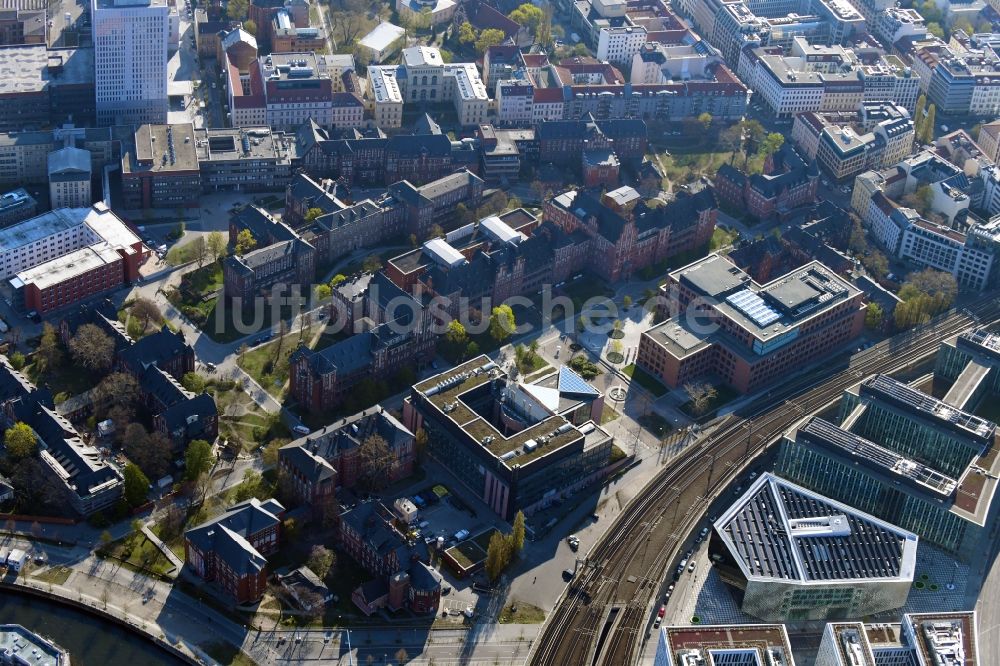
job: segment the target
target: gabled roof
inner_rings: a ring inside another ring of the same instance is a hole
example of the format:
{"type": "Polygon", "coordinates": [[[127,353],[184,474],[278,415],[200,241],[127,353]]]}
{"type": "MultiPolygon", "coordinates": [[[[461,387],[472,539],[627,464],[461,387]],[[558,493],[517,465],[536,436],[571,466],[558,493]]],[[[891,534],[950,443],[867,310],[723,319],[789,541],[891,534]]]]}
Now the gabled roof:
{"type": "Polygon", "coordinates": [[[161,330],[140,339],[120,353],[120,359],[130,367],[143,368],[153,365],[161,365],[187,353],[189,349],[182,332],[173,332],[164,324],[161,330]]]}
{"type": "Polygon", "coordinates": [[[241,571],[257,568],[266,564],[266,560],[260,554],[246,539],[264,530],[280,525],[284,508],[275,498],[263,501],[253,498],[229,508],[224,514],[187,531],[184,537],[202,552],[215,552],[216,556],[223,558],[231,568],[241,571]]]}

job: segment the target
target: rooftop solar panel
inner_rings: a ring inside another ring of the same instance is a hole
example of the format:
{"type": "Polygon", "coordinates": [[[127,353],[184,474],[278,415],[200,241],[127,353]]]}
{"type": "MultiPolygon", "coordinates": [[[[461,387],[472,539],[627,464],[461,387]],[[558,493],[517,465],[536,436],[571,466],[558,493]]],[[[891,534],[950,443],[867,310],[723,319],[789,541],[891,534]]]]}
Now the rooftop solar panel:
{"type": "Polygon", "coordinates": [[[752,291],[748,289],[744,289],[728,296],[725,300],[741,312],[753,320],[757,325],[762,327],[780,319],[780,314],[766,304],[762,298],[752,291]]]}

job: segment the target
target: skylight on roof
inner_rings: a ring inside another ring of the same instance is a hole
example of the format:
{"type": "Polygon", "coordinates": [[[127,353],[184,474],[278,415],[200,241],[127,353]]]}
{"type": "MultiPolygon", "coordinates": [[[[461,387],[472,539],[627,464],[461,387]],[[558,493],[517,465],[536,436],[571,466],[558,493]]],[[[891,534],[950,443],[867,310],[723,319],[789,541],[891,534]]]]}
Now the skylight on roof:
{"type": "Polygon", "coordinates": [[[726,297],[726,301],[745,315],[752,319],[757,325],[762,327],[780,319],[780,314],[764,302],[762,298],[752,291],[748,289],[743,289],[726,297]]]}

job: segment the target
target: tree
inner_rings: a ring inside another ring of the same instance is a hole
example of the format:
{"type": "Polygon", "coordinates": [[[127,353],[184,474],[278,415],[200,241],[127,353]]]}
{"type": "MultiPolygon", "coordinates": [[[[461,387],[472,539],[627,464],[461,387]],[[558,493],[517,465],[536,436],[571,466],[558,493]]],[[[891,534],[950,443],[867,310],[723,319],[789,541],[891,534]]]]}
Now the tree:
{"type": "Polygon", "coordinates": [[[206,240],[204,236],[197,236],[190,244],[192,254],[199,268],[203,266],[209,254],[209,251],[206,240]]]}
{"type": "Polygon", "coordinates": [[[10,355],[9,360],[11,365],[14,370],[19,370],[23,369],[26,364],[26,358],[23,353],[19,352],[15,352],[10,355]]]}
{"type": "Polygon", "coordinates": [[[944,30],[941,25],[937,22],[929,22],[926,25],[927,32],[938,38],[943,39],[945,35],[944,30]]]}
{"type": "Polygon", "coordinates": [[[926,115],[926,96],[922,93],[917,100],[913,117],[915,140],[920,141],[921,131],[926,115]]]}
{"type": "Polygon", "coordinates": [[[631,308],[633,304],[633,300],[630,295],[625,295],[622,302],[623,306],[626,310],[631,308]]]}
{"type": "Polygon", "coordinates": [[[511,12],[508,17],[523,27],[527,28],[533,35],[544,19],[544,14],[542,10],[534,5],[529,3],[524,3],[511,12]]]}
{"type": "Polygon", "coordinates": [[[852,224],[848,247],[851,251],[857,254],[864,253],[868,248],[868,244],[864,229],[859,218],[852,215],[852,224]]]}
{"type": "Polygon", "coordinates": [[[889,263],[887,257],[880,251],[874,250],[863,256],[861,260],[862,264],[868,272],[875,276],[877,279],[881,279],[889,273],[889,263]]]}
{"type": "Polygon", "coordinates": [[[69,342],[69,349],[74,361],[90,371],[104,371],[110,368],[113,360],[114,350],[114,341],[94,324],[83,324],[78,329],[76,334],[69,342]]]}
{"type": "Polygon", "coordinates": [[[358,448],[358,454],[361,470],[361,477],[366,487],[370,490],[378,490],[388,483],[390,473],[395,461],[393,454],[384,438],[377,434],[373,434],[366,438],[358,448]]]}
{"type": "Polygon", "coordinates": [[[255,21],[251,20],[246,20],[243,24],[244,30],[250,34],[256,37],[258,31],[258,27],[255,21]]]}
{"type": "Polygon", "coordinates": [[[226,240],[222,233],[218,231],[212,231],[207,238],[207,243],[208,249],[213,261],[218,261],[221,257],[225,255],[227,244],[226,240]]]}
{"type": "Polygon", "coordinates": [[[477,342],[471,340],[466,344],[465,357],[469,358],[477,356],[479,353],[479,346],[477,342]]]}
{"type": "Polygon", "coordinates": [[[213,458],[211,446],[206,440],[200,439],[195,439],[190,442],[185,453],[185,478],[189,481],[194,481],[210,470],[213,463],[213,458]]]}
{"type": "Polygon", "coordinates": [[[33,455],[37,449],[37,438],[32,428],[23,422],[17,422],[5,431],[4,439],[5,449],[9,457],[19,460],[33,455]]]}
{"type": "Polygon", "coordinates": [[[955,278],[951,273],[928,268],[921,271],[912,273],[907,276],[907,280],[900,292],[900,297],[907,301],[906,296],[910,294],[912,289],[932,297],[940,297],[948,308],[957,296],[958,286],[955,278]]]}
{"type": "Polygon", "coordinates": [[[451,320],[448,325],[445,334],[445,339],[450,343],[456,346],[464,344],[467,339],[467,333],[465,327],[457,320],[451,320]]]}
{"type": "Polygon", "coordinates": [[[305,221],[308,223],[312,223],[319,217],[323,215],[323,210],[316,207],[312,207],[307,210],[304,216],[305,221]]]}
{"type": "Polygon", "coordinates": [[[476,41],[476,34],[471,24],[467,20],[459,26],[458,40],[460,44],[469,44],[476,41]]]}
{"type": "Polygon", "coordinates": [[[341,284],[347,280],[346,276],[342,274],[336,274],[332,279],[330,283],[331,288],[335,289],[341,284]]]}
{"type": "Polygon", "coordinates": [[[327,579],[332,572],[336,562],[336,555],[333,551],[321,545],[316,544],[311,550],[306,565],[309,569],[321,579],[327,579]]]}
{"type": "Polygon", "coordinates": [[[249,252],[253,251],[257,246],[257,242],[251,233],[248,229],[243,229],[238,233],[234,251],[237,256],[242,256],[249,252]]]}
{"type": "Polygon", "coordinates": [[[511,537],[512,547],[515,552],[520,552],[524,547],[526,532],[524,512],[519,510],[516,514],[513,520],[511,537]]]}
{"type": "Polygon", "coordinates": [[[711,384],[704,382],[693,382],[684,385],[684,389],[690,399],[692,412],[698,416],[703,415],[710,407],[717,394],[716,388],[711,384]]]}
{"type": "Polygon", "coordinates": [[[159,307],[154,301],[148,298],[140,296],[133,301],[130,307],[130,314],[142,322],[143,333],[149,328],[150,323],[160,324],[163,320],[163,316],[159,307]]]}
{"type": "Polygon", "coordinates": [[[778,151],[783,146],[785,138],[782,134],[774,132],[766,135],[766,136],[760,144],[759,154],[766,157],[771,155],[778,151]]]}
{"type": "Polygon", "coordinates": [[[249,4],[248,0],[228,0],[227,7],[227,14],[231,20],[241,21],[247,17],[249,4]]]}
{"type": "Polygon", "coordinates": [[[882,308],[876,302],[869,302],[866,308],[865,325],[869,328],[874,329],[878,329],[882,326],[884,313],[882,308]]]}
{"type": "Polygon", "coordinates": [[[142,395],[138,380],[127,372],[113,372],[106,377],[94,388],[95,400],[109,412],[115,408],[123,410],[130,417],[142,395]]]}
{"type": "Polygon", "coordinates": [[[499,342],[506,340],[512,335],[516,328],[515,318],[512,310],[509,305],[503,304],[492,309],[489,325],[490,334],[493,339],[499,342]]]}
{"type": "Polygon", "coordinates": [[[713,120],[712,115],[707,112],[702,112],[697,118],[698,123],[700,123],[702,130],[707,133],[711,125],[713,120]]]}
{"type": "Polygon", "coordinates": [[[319,301],[324,301],[332,297],[332,287],[327,284],[319,284],[314,287],[314,294],[315,298],[319,301]]]}
{"type": "Polygon", "coordinates": [[[149,489],[150,483],[148,479],[138,466],[132,463],[127,463],[123,471],[124,484],[123,489],[124,497],[127,504],[131,507],[136,507],[145,503],[149,489]]]}
{"type": "Polygon", "coordinates": [[[58,336],[54,327],[47,322],[43,324],[39,347],[36,354],[36,366],[40,361],[41,365],[38,370],[45,371],[51,371],[59,367],[63,360],[63,351],[58,336]]]}
{"type": "Polygon", "coordinates": [[[433,224],[430,228],[427,235],[428,240],[435,238],[439,238],[445,235],[444,229],[438,224],[433,224]]]}
{"type": "Polygon", "coordinates": [[[182,386],[187,390],[193,393],[198,394],[204,392],[206,386],[206,382],[205,378],[195,372],[189,372],[184,374],[181,381],[182,386]]]}
{"type": "Polygon", "coordinates": [[[362,263],[362,270],[366,273],[372,273],[376,272],[382,268],[383,264],[380,256],[376,254],[366,256],[362,263]]]}
{"type": "Polygon", "coordinates": [[[934,127],[936,112],[936,105],[932,103],[928,109],[926,117],[921,128],[921,141],[926,144],[932,143],[934,139],[934,127]]]}
{"type": "Polygon", "coordinates": [[[485,567],[487,575],[490,581],[495,581],[510,561],[512,552],[512,546],[510,538],[502,534],[498,531],[494,531],[488,546],[485,567]]]}
{"type": "Polygon", "coordinates": [[[505,35],[502,30],[494,28],[488,28],[480,32],[475,42],[476,51],[482,56],[489,47],[501,44],[505,39],[505,35]]]}

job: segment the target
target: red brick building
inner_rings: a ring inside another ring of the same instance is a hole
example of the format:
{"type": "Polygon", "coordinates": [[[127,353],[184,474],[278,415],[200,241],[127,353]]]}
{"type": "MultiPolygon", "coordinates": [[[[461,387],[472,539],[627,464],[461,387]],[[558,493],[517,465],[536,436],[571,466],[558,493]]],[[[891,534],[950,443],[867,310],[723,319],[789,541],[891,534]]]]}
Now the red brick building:
{"type": "Polygon", "coordinates": [[[786,144],[774,154],[768,156],[765,161],[763,174],[748,175],[726,163],[719,168],[714,184],[719,199],[737,209],[743,210],[760,219],[776,217],[782,218],[796,208],[814,203],[819,180],[819,171],[815,162],[806,162],[791,146],[786,144]]]}
{"type": "Polygon", "coordinates": [[[593,191],[568,191],[546,202],[544,208],[545,218],[559,226],[566,234],[581,234],[589,239],[586,265],[591,271],[612,283],[682,252],[695,249],[706,244],[711,237],[716,225],[717,207],[712,188],[705,188],[695,193],[681,192],[672,203],[654,208],[649,207],[635,190],[629,187],[622,187],[600,196],[593,191]]]}
{"type": "Polygon", "coordinates": [[[385,476],[389,485],[408,477],[413,473],[416,457],[414,435],[389,413],[376,406],[313,432],[282,447],[279,451],[278,467],[292,480],[294,491],[299,501],[317,506],[324,506],[335,492],[335,487],[356,488],[364,471],[359,452],[362,445],[369,437],[378,436],[385,441],[392,460],[385,476]]]}
{"type": "Polygon", "coordinates": [[[140,239],[113,213],[101,202],[88,209],[58,209],[0,231],[0,260],[27,309],[43,314],[64,308],[138,279],[140,265],[149,252],[140,239]]]}
{"type": "Polygon", "coordinates": [[[193,573],[207,582],[214,583],[238,604],[252,603],[263,597],[266,587],[268,573],[266,556],[275,552],[279,547],[284,507],[274,499],[262,501],[255,498],[233,506],[220,517],[185,532],[185,561],[193,573]]]}
{"type": "Polygon", "coordinates": [[[816,260],[761,285],[723,256],[713,254],[668,274],[668,281],[661,289],[661,315],[670,317],[642,334],[635,363],[673,389],[703,377],[711,377],[744,393],[752,392],[793,372],[827,357],[830,352],[856,338],[863,330],[865,309],[861,291],[816,260]]]}

